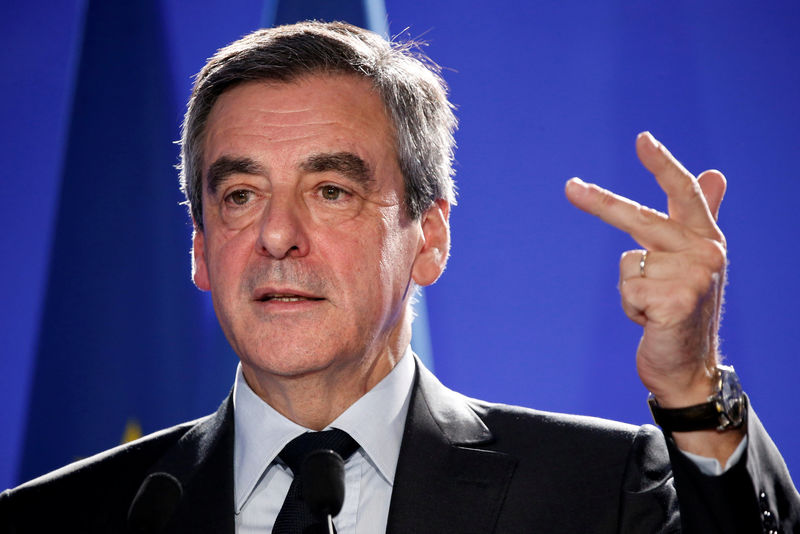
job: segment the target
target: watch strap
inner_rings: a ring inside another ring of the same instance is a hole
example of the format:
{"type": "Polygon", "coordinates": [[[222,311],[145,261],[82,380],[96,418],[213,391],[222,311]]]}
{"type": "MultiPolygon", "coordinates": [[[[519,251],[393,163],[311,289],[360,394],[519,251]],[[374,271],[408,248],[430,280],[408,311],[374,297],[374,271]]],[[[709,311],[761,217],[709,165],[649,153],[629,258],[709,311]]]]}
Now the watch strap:
{"type": "Polygon", "coordinates": [[[732,428],[739,428],[745,424],[747,405],[746,397],[743,393],[737,374],[732,366],[717,364],[714,379],[714,386],[712,395],[707,398],[707,402],[682,408],[664,408],[659,405],[654,395],[650,394],[648,402],[654,421],[661,427],[664,432],[687,432],[714,429],[721,431],[732,428]]]}
{"type": "Polygon", "coordinates": [[[674,409],[660,407],[652,394],[647,400],[654,420],[665,432],[685,432],[714,429],[720,428],[720,410],[717,403],[712,401],[687,407],[674,409]]]}

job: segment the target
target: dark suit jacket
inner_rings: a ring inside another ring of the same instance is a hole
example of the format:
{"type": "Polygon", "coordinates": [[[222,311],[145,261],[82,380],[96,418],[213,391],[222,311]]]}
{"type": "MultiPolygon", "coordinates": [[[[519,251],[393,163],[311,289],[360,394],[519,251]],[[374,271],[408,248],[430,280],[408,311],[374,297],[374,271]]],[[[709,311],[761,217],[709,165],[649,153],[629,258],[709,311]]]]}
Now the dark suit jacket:
{"type": "MultiPolygon", "coordinates": [[[[749,451],[746,460],[721,477],[704,477],[675,450],[669,450],[660,431],[650,426],[637,427],[591,418],[553,414],[471,400],[447,389],[419,364],[395,478],[387,531],[396,534],[420,533],[613,532],[675,532],[681,529],[681,516],[687,532],[761,532],[763,517],[783,526],[784,532],[800,529],[800,501],[778,452],[751,411],[749,423],[749,451]]],[[[230,396],[214,415],[174,427],[65,467],[0,495],[0,533],[43,532],[127,532],[128,511],[146,475],[156,472],[168,472],[179,480],[184,491],[165,532],[233,533],[233,411],[230,396]]]]}

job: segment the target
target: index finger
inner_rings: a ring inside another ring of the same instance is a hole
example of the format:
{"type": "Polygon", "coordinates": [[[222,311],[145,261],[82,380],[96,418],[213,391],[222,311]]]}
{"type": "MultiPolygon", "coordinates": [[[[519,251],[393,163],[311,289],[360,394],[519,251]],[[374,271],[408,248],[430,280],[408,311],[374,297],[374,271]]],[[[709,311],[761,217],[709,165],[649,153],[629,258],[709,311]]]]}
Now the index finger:
{"type": "Polygon", "coordinates": [[[645,249],[675,252],[688,248],[699,236],[685,226],[670,220],[667,215],[652,209],[593,184],[586,183],[578,178],[571,178],[566,185],[565,192],[568,198],[576,207],[597,217],[609,224],[627,233],[645,249]]]}
{"type": "Polygon", "coordinates": [[[648,132],[644,132],[637,135],[636,146],[637,154],[641,162],[655,177],[663,191],[668,195],[668,211],[670,218],[686,225],[699,234],[708,237],[716,237],[717,229],[714,220],[698,182],[669,151],[648,132]]]}

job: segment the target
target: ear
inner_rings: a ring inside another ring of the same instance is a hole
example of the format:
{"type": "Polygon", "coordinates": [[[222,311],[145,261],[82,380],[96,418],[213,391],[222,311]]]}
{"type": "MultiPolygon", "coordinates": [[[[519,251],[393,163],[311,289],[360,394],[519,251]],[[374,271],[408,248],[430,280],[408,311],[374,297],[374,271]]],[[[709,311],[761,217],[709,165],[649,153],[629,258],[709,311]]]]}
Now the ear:
{"type": "Polygon", "coordinates": [[[192,277],[195,284],[200,290],[206,291],[210,291],[210,285],[207,266],[204,240],[205,240],[204,232],[195,225],[194,228],[192,242],[192,277]]]}
{"type": "Polygon", "coordinates": [[[412,268],[412,278],[419,286],[427,286],[433,284],[444,271],[449,254],[450,245],[449,216],[450,206],[448,202],[439,198],[422,216],[420,222],[422,230],[422,244],[412,268]]]}

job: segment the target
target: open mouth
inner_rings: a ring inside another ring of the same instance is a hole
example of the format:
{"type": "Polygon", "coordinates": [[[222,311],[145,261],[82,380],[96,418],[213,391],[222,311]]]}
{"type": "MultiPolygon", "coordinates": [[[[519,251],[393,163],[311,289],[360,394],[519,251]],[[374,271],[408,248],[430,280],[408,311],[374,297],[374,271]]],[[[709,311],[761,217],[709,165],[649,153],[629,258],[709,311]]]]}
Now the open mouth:
{"type": "Polygon", "coordinates": [[[257,301],[264,302],[269,302],[273,301],[278,302],[288,302],[315,301],[323,300],[322,298],[291,294],[279,294],[267,293],[256,299],[257,301]]]}

